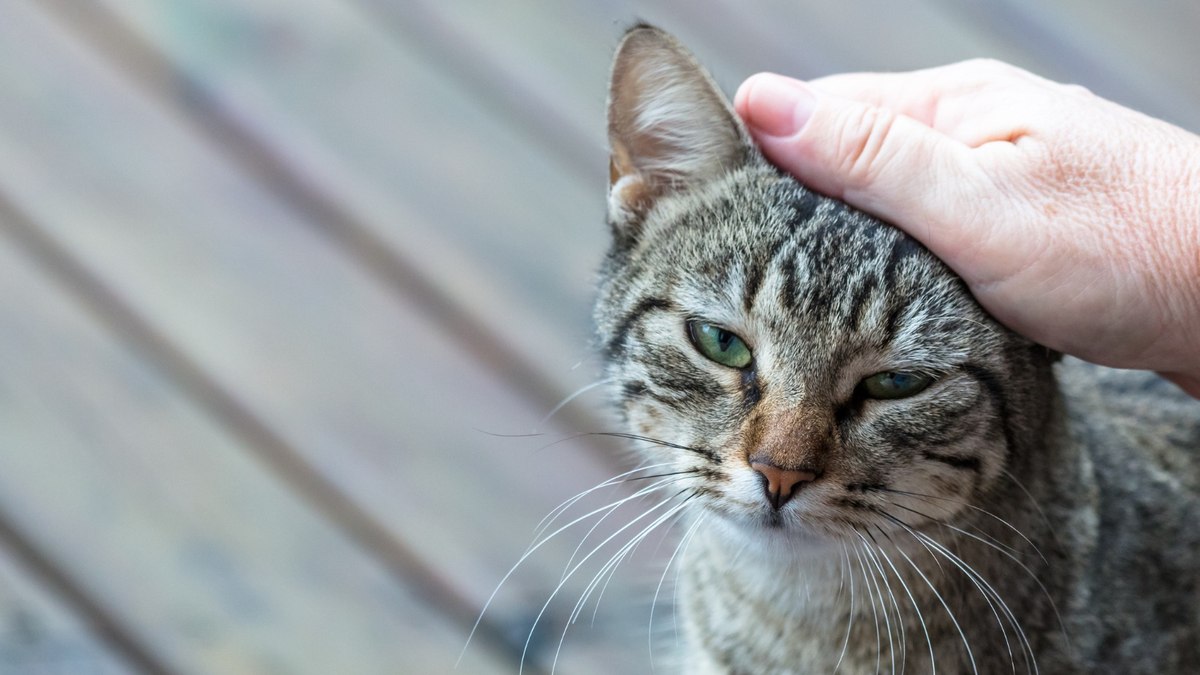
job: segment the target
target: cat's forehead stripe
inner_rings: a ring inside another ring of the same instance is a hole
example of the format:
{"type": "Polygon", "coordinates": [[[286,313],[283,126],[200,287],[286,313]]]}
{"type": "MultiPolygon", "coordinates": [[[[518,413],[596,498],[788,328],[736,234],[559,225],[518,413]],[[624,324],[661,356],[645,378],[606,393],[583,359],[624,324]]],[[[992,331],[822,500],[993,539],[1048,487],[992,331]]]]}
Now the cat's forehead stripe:
{"type": "Polygon", "coordinates": [[[625,347],[629,333],[636,324],[647,314],[655,310],[668,310],[674,307],[673,303],[662,298],[652,296],[641,298],[635,306],[620,319],[610,341],[606,346],[606,351],[611,359],[620,356],[625,347]]]}
{"type": "Polygon", "coordinates": [[[876,281],[874,276],[869,276],[861,281],[852,294],[849,302],[846,326],[849,330],[856,332],[861,329],[864,315],[872,295],[876,289],[876,281]]]}
{"type": "Polygon", "coordinates": [[[788,311],[793,311],[796,309],[797,297],[799,290],[797,287],[796,272],[797,274],[795,254],[783,257],[780,273],[782,277],[779,296],[780,303],[783,308],[788,311]]]}
{"type": "Polygon", "coordinates": [[[751,261],[747,266],[744,274],[743,299],[743,311],[748,315],[751,313],[764,279],[766,272],[766,266],[756,261],[751,261]]]}

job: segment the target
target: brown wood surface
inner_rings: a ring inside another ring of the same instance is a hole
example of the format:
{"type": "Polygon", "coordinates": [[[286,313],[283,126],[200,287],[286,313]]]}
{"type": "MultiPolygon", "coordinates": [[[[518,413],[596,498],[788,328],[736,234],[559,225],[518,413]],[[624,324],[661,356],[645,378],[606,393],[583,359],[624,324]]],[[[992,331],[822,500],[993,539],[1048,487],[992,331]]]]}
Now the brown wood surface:
{"type": "MultiPolygon", "coordinates": [[[[979,55],[1001,58],[1200,130],[1196,34],[1200,11],[1183,0],[1140,5],[1076,0],[770,2],[691,1],[265,0],[15,0],[0,4],[0,673],[450,673],[482,604],[531,542],[540,519],[560,502],[631,466],[621,444],[576,434],[611,429],[601,392],[589,391],[542,423],[560,400],[599,379],[588,316],[594,270],[604,247],[604,90],[610,53],[624,27],[641,18],[675,31],[730,89],[752,71],[773,70],[808,77],[839,71],[915,69],[979,55]]],[[[559,673],[650,672],[649,634],[661,655],[674,643],[667,592],[649,627],[650,600],[675,540],[667,534],[617,570],[592,621],[592,604],[566,635],[559,673]]],[[[497,595],[458,672],[514,672],[534,616],[556,587],[587,528],[574,528],[528,558],[497,595]]],[[[565,583],[532,642],[527,673],[550,665],[571,608],[600,569],[588,564],[565,583]]],[[[650,502],[605,521],[588,541],[598,543],[650,502]]],[[[601,490],[591,508],[631,491],[601,490]]]]}

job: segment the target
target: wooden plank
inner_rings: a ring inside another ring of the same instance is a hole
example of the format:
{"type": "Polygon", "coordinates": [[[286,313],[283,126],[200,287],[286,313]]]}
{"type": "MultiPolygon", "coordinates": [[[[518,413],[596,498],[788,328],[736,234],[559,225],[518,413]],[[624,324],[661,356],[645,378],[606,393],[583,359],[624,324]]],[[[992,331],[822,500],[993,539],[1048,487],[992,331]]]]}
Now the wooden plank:
{"type": "Polygon", "coordinates": [[[138,672],[113,652],[89,630],[89,626],[84,622],[22,562],[10,555],[11,547],[0,545],[0,673],[39,673],[47,675],[124,675],[138,672]]]}
{"type": "MultiPolygon", "coordinates": [[[[399,663],[427,672],[447,671],[460,638],[440,617],[425,610],[375,562],[368,559],[252,462],[225,432],[216,427],[136,355],[117,344],[30,265],[5,236],[0,241],[0,353],[21,356],[0,360],[4,405],[0,406],[0,506],[29,539],[103,606],[170,671],[205,673],[309,672],[394,672],[399,663]]],[[[476,658],[470,667],[490,671],[489,659],[476,658]]],[[[6,215],[0,231],[10,233],[14,221],[6,215]]]]}
{"type": "Polygon", "coordinates": [[[529,358],[540,376],[557,383],[554,395],[537,403],[545,408],[589,380],[572,367],[591,356],[589,310],[592,274],[606,243],[603,222],[603,152],[595,149],[594,187],[583,185],[501,116],[448,80],[408,45],[396,42],[366,15],[343,3],[274,1],[250,4],[227,2],[112,2],[110,8],[183,68],[224,113],[246,125],[312,187],[336,195],[340,203],[461,305],[470,308],[486,329],[529,358]],[[228,26],[261,39],[233,38],[228,26]]]}
{"type": "MultiPolygon", "coordinates": [[[[189,127],[72,44],[65,43],[42,17],[14,12],[3,21],[19,39],[3,41],[4,77],[14,98],[0,101],[0,184],[73,255],[82,257],[98,277],[204,373],[219,391],[232,396],[281,441],[397,538],[411,544],[478,607],[529,541],[532,527],[554,504],[608,475],[608,469],[565,444],[537,453],[554,438],[500,441],[477,430],[529,430],[543,413],[514,396],[511,386],[481,369],[411,303],[381,287],[299,214],[274,200],[189,127]]],[[[511,618],[512,632],[520,636],[531,620],[530,609],[555,587],[576,540],[556,544],[554,553],[531,561],[509,584],[490,616],[511,618]]],[[[627,621],[623,615],[611,620],[612,631],[583,637],[616,644],[627,621]]],[[[605,671],[627,656],[623,653],[591,669],[605,671]]],[[[606,605],[622,607],[620,592],[613,588],[606,605]]],[[[566,595],[578,597],[583,581],[572,584],[566,595]]]]}

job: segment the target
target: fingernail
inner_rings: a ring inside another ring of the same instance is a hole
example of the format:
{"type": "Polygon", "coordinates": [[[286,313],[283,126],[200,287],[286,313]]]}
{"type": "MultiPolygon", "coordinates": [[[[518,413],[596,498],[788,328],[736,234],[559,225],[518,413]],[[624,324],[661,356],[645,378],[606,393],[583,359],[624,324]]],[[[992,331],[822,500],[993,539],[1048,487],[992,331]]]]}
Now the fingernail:
{"type": "Polygon", "coordinates": [[[790,137],[799,132],[811,117],[816,104],[816,95],[804,84],[796,80],[777,75],[765,73],[753,76],[746,81],[739,90],[737,98],[739,102],[738,108],[753,131],[759,134],[776,137],[790,137]]]}

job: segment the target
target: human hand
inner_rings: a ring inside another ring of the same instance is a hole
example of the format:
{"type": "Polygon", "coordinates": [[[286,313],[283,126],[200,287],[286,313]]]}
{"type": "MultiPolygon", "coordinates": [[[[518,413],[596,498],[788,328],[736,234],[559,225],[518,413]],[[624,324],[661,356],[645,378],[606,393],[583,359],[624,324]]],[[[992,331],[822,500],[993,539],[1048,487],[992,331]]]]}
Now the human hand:
{"type": "Polygon", "coordinates": [[[752,76],[738,90],[734,105],[768,158],[812,188],[845,201],[905,229],[961,275],[984,308],[1008,327],[1048,347],[1109,366],[1157,370],[1200,399],[1200,137],[1103,99],[1078,86],[1058,84],[996,61],[976,60],[912,73],[836,75],[804,83],[770,73],[752,76]]]}

